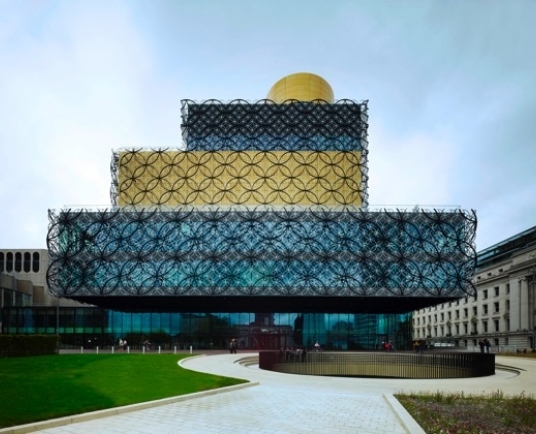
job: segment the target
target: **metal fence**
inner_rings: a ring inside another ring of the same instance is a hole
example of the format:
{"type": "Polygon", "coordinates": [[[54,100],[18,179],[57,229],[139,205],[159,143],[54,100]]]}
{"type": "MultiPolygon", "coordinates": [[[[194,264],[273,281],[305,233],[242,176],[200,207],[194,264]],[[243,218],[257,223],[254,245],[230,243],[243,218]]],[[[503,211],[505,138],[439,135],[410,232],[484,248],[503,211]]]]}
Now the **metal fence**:
{"type": "Polygon", "coordinates": [[[311,375],[361,377],[400,378],[430,379],[437,378],[466,378],[493,375],[495,371],[495,354],[489,354],[458,352],[422,353],[382,352],[334,352],[264,351],[259,352],[259,368],[284,373],[311,375]]]}

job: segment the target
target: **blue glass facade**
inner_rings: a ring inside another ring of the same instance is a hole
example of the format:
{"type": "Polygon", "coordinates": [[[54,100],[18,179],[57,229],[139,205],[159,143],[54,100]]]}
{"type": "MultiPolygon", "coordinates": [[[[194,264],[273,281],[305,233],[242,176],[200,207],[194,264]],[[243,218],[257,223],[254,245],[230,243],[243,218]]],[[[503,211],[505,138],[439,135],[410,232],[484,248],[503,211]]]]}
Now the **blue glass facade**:
{"type": "Polygon", "coordinates": [[[118,344],[119,337],[127,340],[133,350],[139,350],[144,339],[150,339],[155,349],[159,346],[164,350],[207,349],[226,349],[231,339],[237,339],[241,349],[255,349],[305,346],[311,349],[315,342],[319,342],[325,350],[339,350],[380,349],[383,341],[390,340],[399,348],[404,348],[410,334],[411,314],[388,315],[366,314],[329,314],[279,313],[261,314],[249,312],[233,313],[164,313],[150,312],[140,313],[122,312],[92,307],[61,307],[58,312],[54,307],[30,308],[12,307],[4,309],[3,333],[40,334],[54,334],[58,322],[63,348],[96,348],[106,349],[118,344]]]}
{"type": "Polygon", "coordinates": [[[84,212],[64,210],[50,219],[55,222],[57,249],[63,254],[54,256],[49,271],[50,284],[61,294],[76,296],[120,295],[124,294],[195,295],[301,296],[305,295],[378,297],[387,296],[422,297],[462,297],[470,290],[474,261],[470,244],[465,243],[469,224],[474,216],[462,211],[375,212],[360,210],[301,209],[229,210],[120,211],[84,212]]]}

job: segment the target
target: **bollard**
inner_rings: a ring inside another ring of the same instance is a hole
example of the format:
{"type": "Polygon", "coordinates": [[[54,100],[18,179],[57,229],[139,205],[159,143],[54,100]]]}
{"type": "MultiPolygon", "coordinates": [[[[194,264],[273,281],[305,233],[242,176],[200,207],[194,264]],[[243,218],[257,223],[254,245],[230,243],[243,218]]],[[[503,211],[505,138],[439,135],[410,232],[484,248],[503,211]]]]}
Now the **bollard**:
{"type": "Polygon", "coordinates": [[[192,346],[190,346],[190,354],[192,354],[192,346]]]}
{"type": "Polygon", "coordinates": [[[127,346],[127,354],[131,353],[130,352],[130,348],[131,347],[127,346]]]}
{"type": "Polygon", "coordinates": [[[96,354],[99,354],[99,348],[97,345],[96,350],[96,354]]]}
{"type": "Polygon", "coordinates": [[[177,346],[174,346],[174,354],[178,353],[177,352],[177,346]]]}
{"type": "Polygon", "coordinates": [[[142,353],[145,354],[145,349],[146,351],[145,344],[142,348],[142,353]]]}
{"type": "Polygon", "coordinates": [[[111,352],[113,355],[114,353],[115,347],[113,346],[112,345],[111,352]]]}
{"type": "Polygon", "coordinates": [[[83,353],[83,347],[81,345],[80,349],[82,355],[83,353]]]}

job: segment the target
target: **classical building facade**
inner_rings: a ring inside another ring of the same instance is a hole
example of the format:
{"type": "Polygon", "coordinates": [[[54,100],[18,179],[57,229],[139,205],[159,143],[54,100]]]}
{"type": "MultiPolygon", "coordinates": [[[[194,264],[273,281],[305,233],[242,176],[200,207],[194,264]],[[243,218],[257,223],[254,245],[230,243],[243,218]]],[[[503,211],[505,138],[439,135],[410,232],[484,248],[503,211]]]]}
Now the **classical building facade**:
{"type": "Polygon", "coordinates": [[[478,253],[475,279],[476,295],[467,296],[457,300],[418,310],[413,316],[414,339],[422,339],[431,344],[462,346],[477,350],[479,340],[488,339],[492,344],[492,351],[526,351],[534,348],[535,316],[536,232],[536,226],[507,239],[478,253]]]}
{"type": "Polygon", "coordinates": [[[21,250],[19,249],[0,249],[0,307],[9,306],[15,306],[50,305],[55,303],[55,298],[49,293],[46,280],[46,275],[48,267],[48,250],[44,249],[21,250]]]}
{"type": "MultiPolygon", "coordinates": [[[[63,209],[50,211],[48,240],[50,258],[47,279],[52,294],[96,306],[81,320],[77,316],[82,310],[59,316],[60,332],[65,339],[81,339],[108,345],[121,336],[131,335],[130,342],[144,335],[159,333],[171,342],[221,347],[236,337],[244,348],[277,348],[281,346],[310,346],[318,340],[328,349],[373,349],[390,339],[399,349],[411,346],[411,311],[473,294],[476,213],[457,209],[370,209],[368,205],[368,101],[335,100],[329,83],[314,74],[300,73],[283,78],[272,87],[266,99],[255,102],[182,101],[183,149],[119,149],[112,154],[111,206],[99,209],[63,209]]],[[[13,324],[20,312],[11,311],[13,324]]]]}

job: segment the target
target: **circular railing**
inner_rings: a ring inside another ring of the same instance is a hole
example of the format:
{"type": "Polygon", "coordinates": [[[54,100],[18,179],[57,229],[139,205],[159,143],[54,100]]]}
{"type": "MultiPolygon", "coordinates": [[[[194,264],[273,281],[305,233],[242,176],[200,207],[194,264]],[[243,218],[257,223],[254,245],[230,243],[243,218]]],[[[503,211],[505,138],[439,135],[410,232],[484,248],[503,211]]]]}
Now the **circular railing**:
{"type": "Polygon", "coordinates": [[[436,378],[463,378],[487,376],[495,374],[495,354],[488,354],[463,352],[413,353],[391,352],[322,352],[274,351],[259,351],[259,367],[262,369],[291,374],[330,376],[395,378],[431,379],[436,378]]]}

